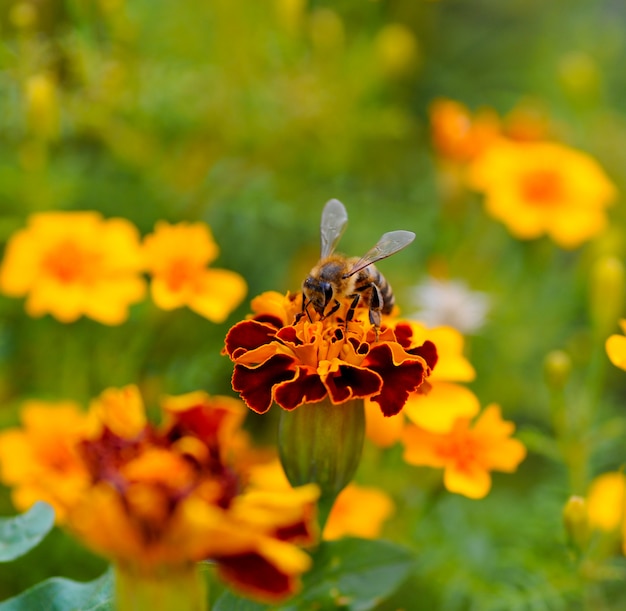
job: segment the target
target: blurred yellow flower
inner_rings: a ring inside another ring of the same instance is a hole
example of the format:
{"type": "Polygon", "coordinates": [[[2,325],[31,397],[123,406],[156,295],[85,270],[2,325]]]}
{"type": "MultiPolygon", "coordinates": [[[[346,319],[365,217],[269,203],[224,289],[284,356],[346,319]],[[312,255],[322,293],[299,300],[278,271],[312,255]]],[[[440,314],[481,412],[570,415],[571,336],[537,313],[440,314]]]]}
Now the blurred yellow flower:
{"type": "MultiPolygon", "coordinates": [[[[344,536],[353,536],[372,539],[379,537],[384,522],[391,516],[395,509],[392,499],[381,489],[349,483],[340,493],[336,499],[323,531],[323,539],[328,540],[337,539],[344,536]]],[[[250,486],[265,490],[283,490],[292,488],[278,458],[254,465],[250,470],[250,486]]]]}
{"type": "Polygon", "coordinates": [[[461,418],[457,419],[452,430],[446,433],[434,433],[414,425],[406,427],[403,434],[403,439],[405,447],[404,458],[410,464],[444,469],[444,484],[447,490],[476,499],[485,497],[491,489],[491,470],[514,472],[519,464],[526,457],[526,448],[520,441],[510,438],[514,431],[514,426],[512,422],[502,420],[499,406],[489,405],[480,415],[472,427],[469,418],[461,418]]]}
{"type": "Polygon", "coordinates": [[[419,55],[419,44],[414,32],[406,26],[400,23],[388,23],[376,34],[375,45],[378,61],[383,74],[393,77],[401,76],[410,72],[417,66],[419,55]]]}
{"type": "Polygon", "coordinates": [[[604,531],[611,531],[626,527],[626,478],[622,472],[608,472],[600,475],[593,480],[589,488],[586,503],[590,527],[604,531]]]}
{"type": "Polygon", "coordinates": [[[626,370],[626,319],[621,319],[619,323],[623,333],[622,335],[615,334],[610,336],[606,341],[605,346],[607,354],[611,362],[617,367],[626,370]]]}
{"type": "Polygon", "coordinates": [[[152,297],[157,306],[165,310],[170,310],[186,306],[202,316],[216,323],[223,322],[232,311],[244,298],[247,288],[245,281],[240,275],[233,271],[206,267],[218,256],[219,250],[207,225],[203,223],[179,223],[174,225],[161,221],[156,224],[154,233],[147,236],[144,241],[144,258],[146,267],[152,276],[151,291],[152,297]]]}
{"type": "Polygon", "coordinates": [[[475,377],[475,372],[472,366],[462,353],[464,344],[463,336],[454,328],[445,326],[430,329],[420,323],[412,321],[404,324],[410,324],[415,342],[430,340],[437,346],[438,356],[437,364],[428,380],[428,390],[424,392],[418,391],[410,394],[402,413],[390,418],[383,417],[369,399],[365,399],[366,413],[366,433],[369,439],[381,447],[388,447],[401,440],[407,420],[429,431],[441,433],[450,431],[458,417],[471,418],[477,414],[480,408],[478,399],[471,391],[458,383],[472,381],[475,377]]]}
{"type": "Polygon", "coordinates": [[[546,234],[562,248],[574,248],[601,233],[607,225],[606,208],[616,197],[616,189],[597,162],[589,155],[557,143],[547,142],[515,142],[511,140],[502,139],[493,144],[473,162],[468,171],[469,184],[478,191],[484,193],[486,210],[491,216],[505,224],[510,232],[519,239],[534,239],[546,234]]]}
{"type": "Polygon", "coordinates": [[[0,433],[0,480],[12,488],[12,501],[16,508],[25,511],[38,500],[46,501],[54,507],[58,523],[65,521],[68,510],[76,504],[88,483],[89,477],[87,469],[80,461],[77,445],[87,431],[88,421],[86,415],[79,406],[71,402],[50,403],[31,401],[24,403],[21,413],[23,428],[11,428],[0,433]]]}
{"type": "Polygon", "coordinates": [[[351,482],[338,496],[334,504],[323,532],[323,539],[332,540],[347,536],[352,536],[371,539],[377,538],[381,532],[383,524],[392,514],[395,508],[394,504],[389,495],[379,488],[361,486],[351,482]]]}
{"type": "Polygon", "coordinates": [[[64,323],[73,322],[83,315],[105,324],[113,325],[120,324],[128,319],[128,306],[143,299],[145,292],[145,283],[141,276],[141,253],[138,231],[129,221],[119,218],[104,220],[98,212],[49,212],[33,214],[29,217],[27,227],[14,233],[8,242],[0,271],[0,292],[13,297],[27,296],[25,307],[29,316],[38,317],[48,313],[64,323]]]}

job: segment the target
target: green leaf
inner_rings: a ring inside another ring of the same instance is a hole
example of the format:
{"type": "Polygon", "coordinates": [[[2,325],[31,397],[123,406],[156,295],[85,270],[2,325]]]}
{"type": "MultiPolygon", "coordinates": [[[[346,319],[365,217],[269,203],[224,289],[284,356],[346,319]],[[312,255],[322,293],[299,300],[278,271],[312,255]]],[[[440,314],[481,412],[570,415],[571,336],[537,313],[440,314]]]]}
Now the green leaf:
{"type": "Polygon", "coordinates": [[[277,611],[300,611],[304,609],[360,611],[369,611],[393,593],[408,576],[414,565],[414,557],[412,551],[391,542],[348,538],[336,541],[323,543],[314,555],[314,565],[311,571],[303,577],[303,588],[299,594],[281,606],[267,606],[244,599],[229,592],[224,593],[217,601],[213,611],[262,611],[270,609],[277,611]]]}
{"type": "Polygon", "coordinates": [[[25,554],[37,545],[52,528],[54,524],[54,510],[49,504],[42,502],[36,502],[28,512],[15,517],[0,519],[0,562],[5,562],[13,560],[25,554]]]}
{"type": "Polygon", "coordinates": [[[113,571],[108,571],[96,580],[86,583],[78,582],[63,578],[51,578],[36,585],[19,595],[0,604],[0,611],[32,611],[36,610],[57,611],[112,611],[114,607],[113,602],[113,571]]]}

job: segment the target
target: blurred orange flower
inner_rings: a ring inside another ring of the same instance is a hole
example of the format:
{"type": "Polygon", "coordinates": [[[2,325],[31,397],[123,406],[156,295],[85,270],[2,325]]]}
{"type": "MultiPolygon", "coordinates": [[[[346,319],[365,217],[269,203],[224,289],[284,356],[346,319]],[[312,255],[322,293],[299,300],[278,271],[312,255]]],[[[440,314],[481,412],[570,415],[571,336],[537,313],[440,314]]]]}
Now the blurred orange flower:
{"type": "Polygon", "coordinates": [[[451,430],[457,418],[473,418],[480,409],[478,398],[468,389],[458,383],[472,381],[475,377],[475,371],[463,354],[464,337],[455,329],[445,326],[429,329],[420,323],[410,321],[409,324],[416,342],[425,341],[428,337],[437,347],[438,359],[437,364],[428,380],[429,391],[411,393],[406,402],[402,414],[392,418],[383,418],[370,400],[366,400],[366,433],[369,439],[381,447],[388,447],[401,440],[404,428],[407,424],[407,420],[427,430],[438,433],[444,433],[451,430]]]}
{"type": "Polygon", "coordinates": [[[24,403],[21,413],[23,428],[8,429],[0,433],[0,479],[11,488],[12,503],[20,510],[26,510],[39,499],[53,505],[58,523],[65,521],[69,509],[77,503],[89,482],[89,472],[81,461],[77,445],[88,431],[88,419],[78,405],[72,402],[48,403],[36,401],[29,401],[24,403]]]}
{"type": "Polygon", "coordinates": [[[606,208],[616,198],[616,189],[597,162],[587,154],[556,143],[546,142],[515,142],[501,138],[475,160],[469,169],[468,183],[478,191],[484,193],[486,209],[491,216],[504,223],[514,236],[521,239],[532,239],[546,234],[562,248],[574,248],[602,232],[607,225],[606,208]]]}
{"type": "Polygon", "coordinates": [[[607,354],[611,362],[617,367],[626,370],[626,319],[621,319],[619,323],[623,333],[622,335],[615,334],[610,336],[606,341],[605,345],[607,354]]]}
{"type": "Polygon", "coordinates": [[[164,399],[165,419],[159,427],[146,421],[141,397],[134,385],[121,389],[109,389],[93,402],[87,415],[66,409],[64,420],[59,408],[39,411],[37,420],[26,411],[24,431],[6,431],[0,438],[0,457],[4,482],[27,492],[14,496],[21,509],[46,496],[47,487],[63,489],[62,477],[66,477],[74,494],[62,499],[60,521],[93,550],[114,560],[119,566],[134,567],[139,574],[154,575],[163,567],[183,566],[205,559],[215,560],[219,573],[236,587],[261,599],[276,600],[296,591],[300,575],[310,567],[310,557],[296,545],[312,543],[316,535],[315,504],[320,491],[313,485],[283,491],[243,488],[247,475],[234,470],[224,450],[236,436],[246,411],[242,403],[229,397],[212,397],[200,392],[164,399]],[[38,475],[40,490],[29,491],[38,475]]]}
{"type": "MultiPolygon", "coordinates": [[[[620,530],[626,536],[626,478],[622,472],[609,472],[597,476],[590,485],[586,501],[589,525],[593,528],[605,531],[613,531],[620,530]]],[[[626,538],[624,549],[626,554],[626,538]]]]}
{"type": "Polygon", "coordinates": [[[128,319],[128,306],[143,299],[145,292],[145,283],[140,274],[142,266],[139,236],[136,229],[129,221],[119,218],[104,220],[98,212],[49,212],[33,214],[28,219],[27,227],[15,233],[9,240],[0,271],[0,291],[12,297],[26,296],[26,311],[30,316],[38,317],[48,313],[62,322],[69,323],[84,315],[104,324],[117,325],[128,319]]]}
{"type": "Polygon", "coordinates": [[[383,325],[378,335],[369,319],[367,307],[359,307],[350,321],[344,322],[351,300],[344,299],[336,314],[321,320],[310,321],[307,316],[298,316],[302,309],[301,295],[281,297],[270,291],[253,300],[254,316],[233,326],[226,337],[225,350],[235,365],[231,384],[250,408],[258,413],[266,413],[274,402],[287,410],[292,410],[305,403],[317,403],[328,397],[333,404],[340,404],[355,398],[371,397],[386,417],[397,414],[403,407],[410,393],[418,390],[430,374],[437,360],[436,346],[428,340],[416,341],[409,323],[397,321],[394,327],[383,325]]]}
{"type": "Polygon", "coordinates": [[[514,423],[502,420],[499,406],[489,405],[480,415],[472,427],[469,418],[458,418],[450,432],[437,434],[414,425],[409,426],[404,430],[403,439],[405,445],[404,458],[410,464],[444,469],[444,485],[448,490],[476,499],[486,497],[491,487],[491,470],[513,472],[526,455],[526,449],[520,441],[510,438],[514,430],[514,423]]]}
{"type": "Polygon", "coordinates": [[[459,102],[444,98],[437,98],[430,106],[429,111],[433,144],[437,152],[443,157],[452,161],[467,163],[485,150],[500,134],[500,121],[494,110],[485,109],[472,114],[466,106],[459,102]]]}
{"type": "Polygon", "coordinates": [[[203,223],[179,223],[174,225],[161,221],[156,224],[155,231],[144,238],[144,258],[146,267],[152,276],[151,287],[152,297],[157,306],[165,310],[170,310],[186,306],[198,314],[216,323],[223,322],[232,311],[240,304],[246,293],[247,287],[243,278],[234,271],[206,267],[219,255],[219,250],[207,225],[203,223]]]}

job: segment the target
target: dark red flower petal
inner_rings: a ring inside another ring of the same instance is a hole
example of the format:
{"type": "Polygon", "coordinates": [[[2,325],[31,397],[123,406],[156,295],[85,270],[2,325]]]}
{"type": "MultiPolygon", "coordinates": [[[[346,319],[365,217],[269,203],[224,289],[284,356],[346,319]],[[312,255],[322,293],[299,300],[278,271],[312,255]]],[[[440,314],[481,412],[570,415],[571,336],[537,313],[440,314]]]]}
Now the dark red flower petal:
{"type": "Polygon", "coordinates": [[[215,558],[218,564],[218,572],[223,579],[243,592],[255,597],[269,601],[277,601],[295,593],[299,582],[292,576],[285,574],[256,552],[250,552],[226,557],[215,558]]]}
{"type": "Polygon", "coordinates": [[[407,351],[411,354],[415,354],[421,356],[427,363],[431,370],[434,368],[438,360],[438,355],[436,347],[434,343],[428,340],[420,346],[416,348],[407,351]]]}
{"type": "Polygon", "coordinates": [[[310,403],[321,401],[326,395],[327,391],[316,372],[310,371],[303,367],[299,367],[297,371],[296,376],[292,379],[278,384],[275,388],[275,401],[282,407],[287,410],[291,410],[305,402],[310,403]]]}
{"type": "Polygon", "coordinates": [[[261,365],[251,368],[239,364],[235,364],[232,380],[232,389],[240,393],[241,397],[250,409],[258,413],[266,413],[272,405],[274,386],[291,379],[296,375],[297,371],[294,365],[294,358],[287,355],[278,354],[271,357],[261,365]]]}
{"type": "Polygon", "coordinates": [[[400,412],[407,400],[409,393],[416,390],[424,381],[424,366],[421,360],[408,359],[399,365],[393,363],[391,347],[385,344],[378,344],[372,348],[362,364],[377,372],[383,380],[381,392],[370,398],[379,404],[384,415],[391,416],[400,412]]]}
{"type": "Polygon", "coordinates": [[[234,360],[246,352],[252,350],[269,343],[273,340],[276,333],[276,329],[268,324],[252,320],[245,320],[234,325],[229,331],[225,339],[225,352],[234,360]]]}
{"type": "Polygon", "coordinates": [[[371,395],[380,391],[383,385],[383,381],[379,375],[373,371],[364,368],[348,365],[341,365],[337,372],[328,376],[324,382],[327,389],[334,403],[341,403],[355,397],[366,397],[371,395]]]}

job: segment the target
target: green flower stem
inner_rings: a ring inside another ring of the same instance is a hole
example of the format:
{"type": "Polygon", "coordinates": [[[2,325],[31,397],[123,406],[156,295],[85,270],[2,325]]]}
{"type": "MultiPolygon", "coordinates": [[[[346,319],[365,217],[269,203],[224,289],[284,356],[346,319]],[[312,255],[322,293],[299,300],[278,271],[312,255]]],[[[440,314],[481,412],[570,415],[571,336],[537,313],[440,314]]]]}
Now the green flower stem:
{"type": "Polygon", "coordinates": [[[116,611],[208,611],[206,588],[204,580],[200,574],[199,565],[191,563],[179,566],[163,567],[157,571],[146,573],[133,567],[117,565],[115,569],[115,585],[116,611]]]}
{"type": "Polygon", "coordinates": [[[352,479],[360,462],[363,446],[365,430],[365,412],[362,400],[352,400],[335,406],[327,399],[321,402],[313,404],[305,404],[292,411],[281,410],[278,432],[278,446],[280,459],[288,479],[293,486],[315,483],[320,487],[321,494],[318,506],[320,527],[323,528],[337,496],[352,479]]]}

